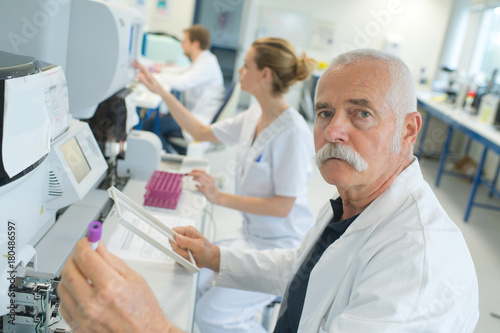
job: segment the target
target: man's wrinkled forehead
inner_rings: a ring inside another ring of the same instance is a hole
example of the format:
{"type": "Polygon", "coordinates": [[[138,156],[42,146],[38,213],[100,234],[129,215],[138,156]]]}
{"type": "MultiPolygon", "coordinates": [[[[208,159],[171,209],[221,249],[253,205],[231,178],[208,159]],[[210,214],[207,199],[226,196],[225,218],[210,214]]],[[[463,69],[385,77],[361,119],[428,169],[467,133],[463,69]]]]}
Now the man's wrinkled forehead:
{"type": "Polygon", "coordinates": [[[380,63],[372,61],[363,61],[351,64],[341,67],[328,68],[318,81],[315,98],[315,105],[323,105],[331,102],[327,98],[336,93],[337,91],[335,87],[341,87],[347,94],[344,101],[350,104],[373,108],[377,108],[377,104],[383,104],[378,107],[384,107],[389,106],[386,98],[390,89],[390,78],[385,68],[380,63]],[[341,77],[346,78],[342,75],[347,73],[348,77],[347,81],[339,81],[341,77]]]}
{"type": "MultiPolygon", "coordinates": [[[[358,60],[358,61],[342,66],[332,66],[328,68],[321,77],[318,83],[318,86],[326,81],[330,81],[347,72],[353,78],[361,80],[372,80],[377,82],[377,85],[381,84],[383,85],[378,87],[382,89],[387,87],[386,83],[390,81],[387,64],[374,60],[358,60]]],[[[356,79],[354,82],[358,82],[356,79]]]]}

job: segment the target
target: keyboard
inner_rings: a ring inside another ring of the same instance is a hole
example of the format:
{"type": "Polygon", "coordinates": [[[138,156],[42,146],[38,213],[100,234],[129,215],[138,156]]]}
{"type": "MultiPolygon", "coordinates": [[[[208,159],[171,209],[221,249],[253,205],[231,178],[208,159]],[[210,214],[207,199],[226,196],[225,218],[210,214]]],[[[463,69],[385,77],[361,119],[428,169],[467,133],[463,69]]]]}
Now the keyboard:
{"type": "Polygon", "coordinates": [[[152,175],[149,179],[146,185],[146,192],[144,196],[144,205],[147,206],[157,207],[171,209],[176,209],[182,190],[182,182],[183,174],[173,173],[161,171],[154,171],[152,175]]]}

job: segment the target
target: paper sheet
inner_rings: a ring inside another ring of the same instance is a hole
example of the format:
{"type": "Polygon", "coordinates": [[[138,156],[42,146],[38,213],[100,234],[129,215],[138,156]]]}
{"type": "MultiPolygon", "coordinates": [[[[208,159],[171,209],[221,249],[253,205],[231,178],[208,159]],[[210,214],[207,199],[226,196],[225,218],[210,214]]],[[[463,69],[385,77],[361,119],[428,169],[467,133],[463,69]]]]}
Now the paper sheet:
{"type": "Polygon", "coordinates": [[[44,72],[44,83],[45,103],[51,123],[51,139],[53,140],[65,131],[69,126],[70,115],[69,113],[68,90],[64,73],[61,67],[58,66],[44,72]]]}
{"type": "Polygon", "coordinates": [[[44,93],[43,73],[40,73],[32,75],[11,79],[5,81],[4,127],[3,128],[2,157],[4,166],[9,177],[13,177],[37,161],[50,151],[50,121],[46,109],[44,93]]]}
{"type": "Polygon", "coordinates": [[[125,98],[125,103],[127,112],[126,125],[126,132],[129,133],[133,128],[135,126],[139,123],[139,117],[137,113],[137,106],[135,98],[135,95],[132,93],[125,98]]]}
{"type": "MultiPolygon", "coordinates": [[[[116,228],[113,233],[107,245],[108,249],[114,254],[124,259],[137,260],[143,261],[165,263],[167,262],[174,263],[175,261],[121,225],[117,224],[116,228]]],[[[144,232],[148,234],[153,238],[167,247],[171,249],[168,238],[161,234],[130,211],[127,211],[123,213],[123,218],[127,220],[144,232]]],[[[163,222],[169,227],[172,228],[179,226],[194,225],[194,220],[177,217],[172,216],[168,214],[157,212],[150,212],[154,217],[163,222]]]]}

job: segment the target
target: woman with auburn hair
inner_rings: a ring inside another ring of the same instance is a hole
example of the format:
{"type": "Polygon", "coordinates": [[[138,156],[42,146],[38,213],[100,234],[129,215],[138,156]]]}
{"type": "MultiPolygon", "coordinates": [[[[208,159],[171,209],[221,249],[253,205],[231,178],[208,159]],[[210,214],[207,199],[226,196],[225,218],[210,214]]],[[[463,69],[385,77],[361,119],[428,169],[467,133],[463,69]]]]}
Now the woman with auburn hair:
{"type": "MultiPolygon", "coordinates": [[[[196,140],[238,145],[236,160],[236,194],[223,193],[217,189],[212,177],[202,170],[194,170],[190,173],[199,184],[197,188],[211,203],[242,211],[243,227],[235,236],[217,243],[222,246],[262,249],[297,247],[307,230],[312,226],[314,219],[307,202],[308,183],[312,169],[311,159],[314,154],[313,141],[309,128],[300,114],[286,102],[285,95],[291,85],[308,78],[315,65],[314,60],[305,56],[298,56],[292,44],[285,40],[277,38],[262,38],[255,41],[245,55],[243,66],[239,69],[241,89],[253,95],[259,103],[232,118],[220,121],[208,126],[201,123],[169,92],[162,88],[147,69],[136,63],[136,67],[140,69],[139,80],[153,92],[162,96],[176,122],[196,140]]],[[[253,315],[273,300],[276,296],[260,293],[212,286],[212,271],[203,268],[200,273],[199,298],[196,308],[195,318],[201,332],[266,332],[253,315]]]]}

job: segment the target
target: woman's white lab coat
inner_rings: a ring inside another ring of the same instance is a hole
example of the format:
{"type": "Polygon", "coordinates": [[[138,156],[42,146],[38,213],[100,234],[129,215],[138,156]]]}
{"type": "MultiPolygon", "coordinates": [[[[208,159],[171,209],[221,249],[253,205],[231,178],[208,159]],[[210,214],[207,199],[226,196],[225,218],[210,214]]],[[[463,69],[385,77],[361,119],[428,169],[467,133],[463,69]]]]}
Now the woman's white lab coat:
{"type": "MultiPolygon", "coordinates": [[[[327,249],[311,273],[298,332],[440,332],[473,332],[478,319],[478,288],[474,266],[465,242],[459,230],[446,214],[421,174],[417,160],[401,173],[387,190],[369,205],[340,238],[327,249]]],[[[286,289],[287,283],[307,255],[333,214],[328,203],[323,209],[315,226],[308,232],[299,248],[294,250],[281,249],[264,251],[227,249],[221,248],[221,267],[216,281],[217,285],[265,292],[282,295],[286,289]]]]}
{"type": "Polygon", "coordinates": [[[265,198],[273,197],[277,195],[296,198],[293,208],[287,217],[266,216],[247,213],[243,213],[243,236],[252,243],[251,247],[262,249],[266,248],[283,247],[292,248],[298,246],[302,238],[312,225],[314,221],[313,215],[308,205],[307,193],[309,180],[312,170],[311,160],[314,152],[312,135],[303,118],[296,110],[290,108],[282,113],[254,139],[257,124],[262,112],[258,104],[252,106],[246,111],[233,118],[218,122],[211,126],[212,131],[219,141],[228,144],[238,144],[236,166],[228,164],[227,171],[235,173],[236,185],[235,194],[243,196],[265,198]]]}
{"type": "MultiPolygon", "coordinates": [[[[231,238],[223,240],[222,244],[232,247],[257,249],[282,248],[293,248],[299,245],[302,238],[315,221],[308,206],[307,195],[309,177],[312,171],[311,160],[314,152],[312,136],[302,116],[292,107],[282,113],[254,139],[257,125],[262,112],[259,105],[255,105],[236,117],[218,122],[211,126],[212,131],[219,141],[229,144],[237,144],[236,165],[228,162],[226,172],[234,174],[236,182],[236,195],[264,198],[273,197],[277,195],[296,198],[293,207],[288,217],[267,216],[243,213],[243,229],[231,238]]],[[[199,279],[202,295],[197,303],[196,319],[199,326],[203,332],[239,332],[240,327],[245,332],[260,332],[264,329],[253,319],[253,314],[256,310],[270,303],[276,296],[225,288],[212,288],[212,274],[202,269],[199,279]]]]}

